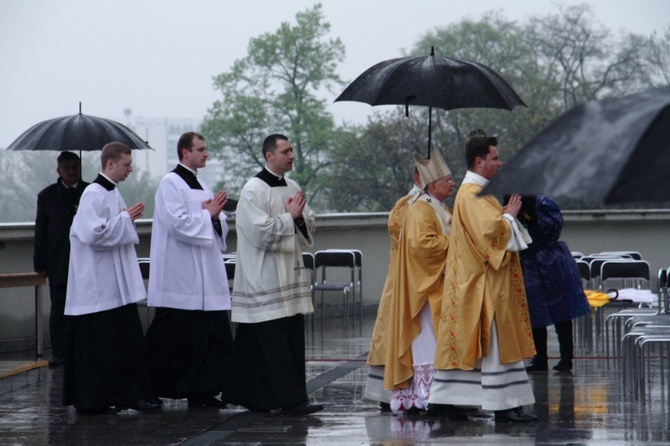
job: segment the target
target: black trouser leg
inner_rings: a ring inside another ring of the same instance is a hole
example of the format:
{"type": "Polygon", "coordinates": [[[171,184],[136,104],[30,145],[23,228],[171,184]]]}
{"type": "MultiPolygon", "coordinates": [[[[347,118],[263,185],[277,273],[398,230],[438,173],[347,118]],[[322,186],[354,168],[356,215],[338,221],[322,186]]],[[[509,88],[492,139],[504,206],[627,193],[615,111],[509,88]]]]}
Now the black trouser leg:
{"type": "Polygon", "coordinates": [[[558,338],[561,360],[567,364],[571,364],[573,359],[573,342],[572,321],[568,319],[568,321],[555,324],[555,330],[558,338]]]}
{"type": "Polygon", "coordinates": [[[51,305],[49,322],[52,351],[53,358],[64,358],[65,356],[67,333],[69,326],[69,317],[64,315],[67,286],[66,284],[58,284],[50,286],[50,297],[51,305]]]}
{"type": "Polygon", "coordinates": [[[533,328],[532,330],[534,342],[536,350],[536,355],[533,360],[533,364],[542,365],[547,365],[547,327],[542,327],[540,328],[533,328]]]}

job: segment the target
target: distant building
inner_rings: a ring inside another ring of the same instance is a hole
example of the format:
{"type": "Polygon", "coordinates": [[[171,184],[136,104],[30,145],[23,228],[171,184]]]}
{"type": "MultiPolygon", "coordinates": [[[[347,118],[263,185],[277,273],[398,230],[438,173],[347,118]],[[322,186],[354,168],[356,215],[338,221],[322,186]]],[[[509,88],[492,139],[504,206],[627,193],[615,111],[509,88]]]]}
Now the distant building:
{"type": "MultiPolygon", "coordinates": [[[[132,116],[131,109],[125,109],[122,122],[150,145],[155,150],[138,150],[133,152],[133,167],[138,172],[148,172],[152,178],[160,179],[178,163],[177,150],[177,142],[182,133],[189,131],[198,131],[203,120],[193,119],[149,118],[132,116]]],[[[223,165],[220,160],[210,157],[207,162],[207,166],[198,173],[206,184],[213,188],[223,179],[223,165]]]]}

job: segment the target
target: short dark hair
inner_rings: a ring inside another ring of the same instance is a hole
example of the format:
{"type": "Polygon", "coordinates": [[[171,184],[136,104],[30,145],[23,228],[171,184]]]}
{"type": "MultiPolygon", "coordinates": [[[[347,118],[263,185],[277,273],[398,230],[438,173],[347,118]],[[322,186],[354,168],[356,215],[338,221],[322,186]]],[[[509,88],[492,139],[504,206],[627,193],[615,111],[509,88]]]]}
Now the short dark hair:
{"type": "Polygon", "coordinates": [[[476,158],[480,158],[485,159],[490,150],[489,147],[492,146],[497,147],[498,142],[496,137],[490,137],[482,130],[476,130],[471,132],[466,142],[465,149],[467,168],[470,169],[474,168],[476,158]]]}
{"type": "Polygon", "coordinates": [[[269,153],[273,153],[277,147],[277,141],[280,140],[288,141],[288,137],[282,134],[271,134],[265,138],[262,148],[262,154],[264,159],[266,159],[266,153],[271,152],[269,153]]]}
{"type": "Polygon", "coordinates": [[[72,152],[66,151],[62,151],[64,152],[61,152],[57,159],[57,163],[60,165],[62,162],[69,161],[80,161],[80,157],[76,154],[72,152]]]}
{"type": "Polygon", "coordinates": [[[182,160],[183,156],[181,150],[185,149],[189,151],[193,148],[193,139],[197,138],[205,142],[205,137],[197,132],[191,131],[189,132],[183,133],[180,137],[178,141],[177,149],[178,153],[178,159],[182,160]]]}
{"type": "Polygon", "coordinates": [[[101,154],[101,162],[102,168],[104,171],[107,161],[112,160],[110,161],[116,162],[120,159],[122,155],[126,154],[130,155],[132,153],[130,148],[126,145],[120,142],[110,142],[103,147],[101,154]]]}

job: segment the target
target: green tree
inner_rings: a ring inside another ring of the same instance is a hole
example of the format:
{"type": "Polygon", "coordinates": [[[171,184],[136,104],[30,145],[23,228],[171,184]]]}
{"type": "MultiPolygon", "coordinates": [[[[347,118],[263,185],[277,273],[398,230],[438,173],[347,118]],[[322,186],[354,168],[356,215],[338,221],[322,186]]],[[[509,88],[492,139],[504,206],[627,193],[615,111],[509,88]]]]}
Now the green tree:
{"type": "Polygon", "coordinates": [[[222,96],[209,110],[201,130],[207,138],[210,150],[225,162],[228,171],[224,180],[226,189],[234,191],[239,189],[249,177],[264,165],[261,150],[263,139],[270,133],[284,133],[291,140],[296,158],[291,176],[301,184],[313,204],[319,203],[313,198],[321,192],[319,172],[329,164],[328,148],[335,135],[335,125],[332,117],[326,110],[326,101],[319,98],[318,92],[331,91],[343,84],[336,72],[337,65],[344,59],[344,47],[340,40],[327,37],[331,25],[323,20],[322,5],[318,4],[296,15],[296,24],[282,23],[276,32],[264,34],[250,40],[247,57],[236,61],[230,71],[216,76],[213,83],[222,96]]]}
{"type": "MultiPolygon", "coordinates": [[[[501,157],[504,161],[516,154],[518,150],[553,120],[572,107],[590,100],[632,93],[655,86],[667,85],[670,78],[670,27],[661,35],[644,36],[622,32],[616,35],[598,23],[591,8],[583,4],[557,8],[557,13],[531,18],[521,22],[508,20],[501,13],[491,12],[476,20],[466,20],[426,32],[408,55],[428,55],[432,46],[438,56],[447,56],[479,62],[497,71],[515,90],[528,107],[518,107],[512,111],[489,109],[464,109],[447,111],[433,108],[432,141],[442,152],[456,178],[461,179],[466,169],[463,151],[465,140],[470,131],[479,128],[499,137],[501,157]]],[[[350,138],[365,138],[368,147],[386,146],[386,157],[376,169],[386,172],[397,155],[407,157],[406,162],[411,163],[410,155],[399,151],[398,145],[388,144],[388,139],[397,132],[397,120],[388,118],[383,120],[370,120],[367,125],[349,128],[350,138]]],[[[331,206],[338,211],[360,210],[365,202],[373,210],[377,200],[374,196],[380,189],[391,190],[397,187],[390,182],[397,180],[387,175],[389,182],[369,191],[369,197],[358,197],[348,209],[345,202],[337,201],[336,194],[329,194],[331,206]]],[[[415,131],[407,133],[421,140],[425,152],[428,116],[427,107],[414,107],[409,110],[414,119],[407,120],[406,126],[416,126],[415,131]]],[[[351,162],[348,174],[352,178],[365,177],[366,173],[351,162]]],[[[347,149],[338,143],[334,148],[333,159],[342,159],[347,149]]],[[[406,186],[412,179],[408,170],[401,183],[406,186]]],[[[405,110],[399,106],[395,116],[403,116],[405,110]]],[[[570,207],[581,206],[571,202],[570,207]]]]}
{"type": "Polygon", "coordinates": [[[352,212],[382,212],[390,210],[398,198],[406,194],[412,185],[413,155],[426,156],[427,124],[420,117],[413,115],[408,119],[403,115],[391,112],[374,114],[368,121],[367,126],[351,126],[343,130],[341,135],[333,145],[332,156],[332,165],[329,171],[327,200],[332,210],[344,210],[352,212]]]}

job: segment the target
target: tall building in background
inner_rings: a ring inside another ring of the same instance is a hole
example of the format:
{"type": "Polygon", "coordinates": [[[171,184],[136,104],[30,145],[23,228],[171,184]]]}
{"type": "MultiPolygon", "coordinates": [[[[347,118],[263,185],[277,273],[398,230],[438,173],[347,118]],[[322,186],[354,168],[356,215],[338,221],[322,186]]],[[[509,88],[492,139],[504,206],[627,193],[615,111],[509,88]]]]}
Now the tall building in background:
{"type": "MultiPolygon", "coordinates": [[[[179,138],[184,132],[193,131],[198,131],[203,120],[193,119],[149,118],[132,116],[132,109],[124,109],[124,118],[122,122],[150,145],[154,150],[141,150],[133,151],[133,166],[136,172],[148,172],[152,178],[159,180],[169,171],[175,167],[178,161],[177,150],[177,143],[179,138]]],[[[199,170],[198,174],[205,182],[213,187],[223,179],[223,164],[220,160],[210,157],[207,162],[207,168],[199,170]]]]}

